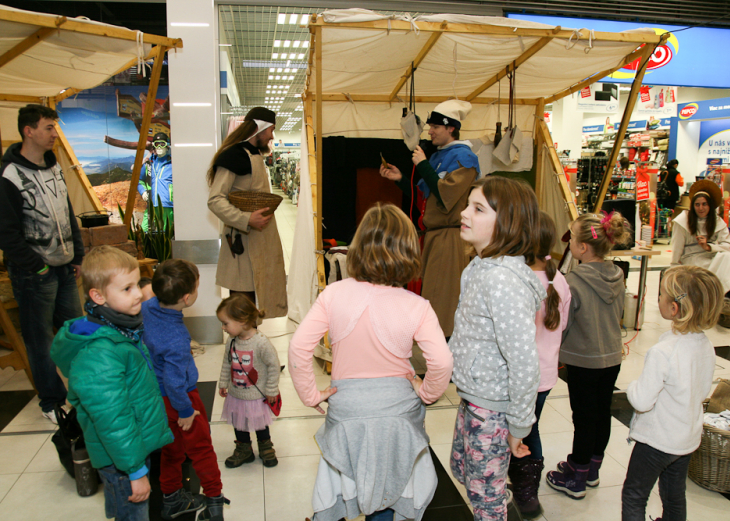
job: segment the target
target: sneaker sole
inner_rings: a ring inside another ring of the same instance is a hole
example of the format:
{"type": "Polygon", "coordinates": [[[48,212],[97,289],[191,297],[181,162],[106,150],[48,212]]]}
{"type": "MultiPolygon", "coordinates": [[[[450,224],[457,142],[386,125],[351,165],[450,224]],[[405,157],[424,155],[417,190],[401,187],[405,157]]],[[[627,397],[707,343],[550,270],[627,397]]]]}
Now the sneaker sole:
{"type": "Polygon", "coordinates": [[[252,454],[249,458],[236,465],[236,464],[231,463],[230,464],[228,460],[225,461],[225,466],[228,468],[237,468],[245,464],[255,461],[255,455],[252,454]]]}
{"type": "Polygon", "coordinates": [[[585,498],[586,494],[586,491],[579,492],[575,492],[565,487],[560,486],[553,484],[550,480],[546,480],[548,485],[555,490],[560,491],[564,493],[572,499],[579,500],[585,498]]]}
{"type": "Polygon", "coordinates": [[[205,503],[201,503],[201,505],[196,509],[191,509],[179,512],[171,516],[166,516],[163,514],[161,514],[162,519],[167,520],[167,521],[175,519],[186,514],[192,513],[196,513],[202,510],[206,507],[205,503]]]}
{"type": "Polygon", "coordinates": [[[278,460],[277,460],[273,462],[261,459],[264,466],[269,468],[274,467],[278,465],[278,460]]]}

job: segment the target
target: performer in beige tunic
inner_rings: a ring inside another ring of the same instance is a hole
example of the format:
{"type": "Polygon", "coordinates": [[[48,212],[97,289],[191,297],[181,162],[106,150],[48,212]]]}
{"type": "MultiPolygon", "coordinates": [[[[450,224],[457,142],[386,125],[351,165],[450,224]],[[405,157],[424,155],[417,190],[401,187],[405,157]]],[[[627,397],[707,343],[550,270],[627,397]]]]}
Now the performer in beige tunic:
{"type": "Polygon", "coordinates": [[[283,254],[275,217],[262,215],[267,209],[244,213],[228,201],[229,192],[240,190],[271,192],[263,154],[269,154],[269,143],[272,139],[276,114],[262,106],[250,110],[241,125],[230,134],[214,157],[208,172],[209,192],[208,207],[222,222],[221,245],[215,283],[232,291],[243,292],[265,311],[268,319],[287,315],[286,279],[283,254]]]}
{"type": "MultiPolygon", "coordinates": [[[[428,160],[420,147],[415,148],[412,159],[419,177],[418,188],[423,191],[426,200],[423,223],[426,228],[423,250],[422,296],[430,301],[446,337],[452,336],[454,317],[459,298],[461,273],[469,263],[468,246],[460,237],[461,212],[466,206],[470,187],[479,175],[478,157],[471,151],[471,142],[458,140],[461,123],[471,109],[471,104],[458,100],[451,100],[437,105],[427,120],[432,143],[439,148],[428,160]]],[[[380,168],[381,175],[396,182],[403,188],[410,189],[410,179],[405,179],[398,168],[390,164],[380,168]]]]}

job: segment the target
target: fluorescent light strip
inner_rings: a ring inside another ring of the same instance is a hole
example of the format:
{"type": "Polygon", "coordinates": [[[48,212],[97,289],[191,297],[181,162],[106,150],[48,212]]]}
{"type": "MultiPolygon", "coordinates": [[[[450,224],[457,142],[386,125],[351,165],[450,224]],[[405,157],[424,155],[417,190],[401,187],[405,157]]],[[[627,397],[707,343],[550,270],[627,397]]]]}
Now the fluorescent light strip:
{"type": "Polygon", "coordinates": [[[286,22],[286,14],[284,13],[280,13],[278,16],[277,23],[280,24],[285,24],[286,22]]]}
{"type": "Polygon", "coordinates": [[[214,145],[211,143],[174,143],[173,146],[178,147],[211,147],[214,145]]]}
{"type": "Polygon", "coordinates": [[[191,23],[171,22],[170,25],[174,27],[209,27],[210,23],[191,23]]]}
{"type": "Polygon", "coordinates": [[[298,14],[292,14],[290,15],[289,24],[296,24],[298,20],[299,16],[298,14]]]}
{"type": "Polygon", "coordinates": [[[220,47],[228,47],[232,46],[232,44],[219,44],[220,47]]]}
{"type": "Polygon", "coordinates": [[[173,103],[173,106],[180,107],[208,107],[212,105],[211,103],[173,103]]]}

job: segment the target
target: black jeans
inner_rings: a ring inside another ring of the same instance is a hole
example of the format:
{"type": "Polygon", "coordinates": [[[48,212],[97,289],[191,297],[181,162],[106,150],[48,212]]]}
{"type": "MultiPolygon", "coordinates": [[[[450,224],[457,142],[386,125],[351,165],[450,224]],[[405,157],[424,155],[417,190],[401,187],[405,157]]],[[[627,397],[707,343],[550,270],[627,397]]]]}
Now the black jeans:
{"type": "Polygon", "coordinates": [[[668,454],[642,443],[637,442],[632,452],[626,477],[622,491],[622,521],[645,521],[645,512],[648,498],[655,483],[659,479],[659,490],[663,508],[662,521],[685,521],[687,517],[686,500],[686,482],[691,454],[681,456],[668,454]]]}
{"type": "Polygon", "coordinates": [[[589,369],[566,364],[568,380],[567,380],[574,427],[574,434],[571,458],[576,464],[585,465],[589,464],[592,456],[603,456],[610,437],[611,429],[611,406],[614,387],[621,365],[600,369],[589,369]]]}
{"type": "Polygon", "coordinates": [[[73,268],[70,264],[59,266],[50,266],[47,272],[42,275],[28,271],[6,260],[6,265],[15,298],[18,303],[21,329],[27,352],[28,360],[40,401],[40,406],[44,412],[53,410],[55,404],[65,401],[67,392],[62,380],[57,373],[55,365],[50,356],[50,350],[54,335],[53,327],[60,329],[65,321],[82,316],[82,312],[78,289],[73,268]]]}

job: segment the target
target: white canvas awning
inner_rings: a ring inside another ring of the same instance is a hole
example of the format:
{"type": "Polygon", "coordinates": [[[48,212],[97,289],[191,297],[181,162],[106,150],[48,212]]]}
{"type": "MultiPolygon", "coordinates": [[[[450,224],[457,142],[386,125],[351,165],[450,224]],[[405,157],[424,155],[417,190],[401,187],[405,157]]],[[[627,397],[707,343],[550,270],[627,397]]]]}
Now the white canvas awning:
{"type": "MultiPolygon", "coordinates": [[[[318,263],[318,278],[303,277],[289,288],[290,308],[299,311],[293,320],[300,320],[310,304],[313,283],[324,288],[324,278],[321,233],[321,202],[322,138],[327,136],[401,138],[400,119],[402,110],[410,100],[410,82],[414,75],[416,113],[424,119],[438,103],[455,98],[470,101],[474,108],[462,124],[461,139],[475,139],[494,132],[496,121],[506,122],[509,90],[506,74],[515,72],[516,123],[525,137],[533,138],[537,144],[537,191],[541,201],[554,209],[556,222],[566,222],[576,215],[567,183],[542,116],[545,105],[572,94],[639,59],[644,63],[666,36],[657,35],[653,29],[639,29],[618,33],[599,32],[586,28],[567,28],[505,18],[444,14],[421,16],[387,16],[361,9],[328,10],[312,19],[309,26],[312,35],[304,99],[306,138],[310,152],[309,170],[312,188],[312,202],[300,198],[299,211],[306,211],[315,224],[312,232],[297,229],[296,240],[307,244],[318,263]],[[570,202],[562,208],[555,201],[570,202]]],[[[637,77],[639,85],[644,72],[640,67],[637,77]]],[[[300,260],[292,259],[292,273],[300,260]]],[[[637,93],[639,89],[632,89],[629,99],[637,93]]],[[[303,173],[301,183],[309,182],[303,173]]]]}

